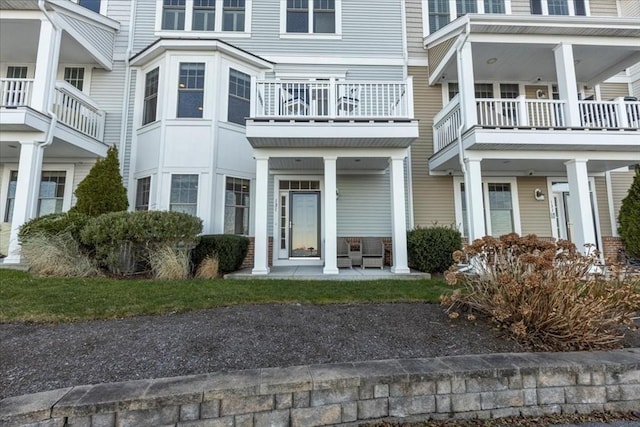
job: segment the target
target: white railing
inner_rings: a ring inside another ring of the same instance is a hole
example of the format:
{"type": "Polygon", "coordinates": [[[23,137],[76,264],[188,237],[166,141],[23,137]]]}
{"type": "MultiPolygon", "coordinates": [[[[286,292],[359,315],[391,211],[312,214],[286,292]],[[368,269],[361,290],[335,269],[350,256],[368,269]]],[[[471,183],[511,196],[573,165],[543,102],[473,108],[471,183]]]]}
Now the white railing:
{"type": "Polygon", "coordinates": [[[2,78],[0,81],[0,107],[11,107],[28,106],[31,100],[31,96],[33,84],[33,79],[6,79],[2,78]]]}
{"type": "Polygon", "coordinates": [[[519,126],[520,121],[519,116],[518,101],[515,99],[476,99],[478,124],[485,126],[508,127],[519,126]]]}
{"type": "Polygon", "coordinates": [[[96,139],[102,141],[104,133],[105,113],[89,98],[74,87],[65,82],[57,81],[55,89],[53,103],[53,111],[57,116],[59,121],[80,132],[96,139]]]}
{"type": "Polygon", "coordinates": [[[450,144],[454,142],[459,135],[458,133],[461,122],[461,111],[459,97],[457,94],[434,118],[433,132],[434,142],[434,152],[437,152],[443,149],[450,144]]]}
{"type": "Polygon", "coordinates": [[[256,99],[252,111],[252,117],[261,118],[324,118],[328,119],[343,118],[413,118],[412,86],[411,79],[399,82],[361,81],[338,81],[331,79],[326,81],[291,81],[265,80],[256,82],[256,99]]]}
{"type": "Polygon", "coordinates": [[[640,101],[625,101],[626,111],[628,122],[629,127],[632,128],[640,129],[640,101]]]}
{"type": "Polygon", "coordinates": [[[579,101],[579,110],[582,127],[590,128],[640,128],[640,102],[636,101],[625,101],[624,98],[618,98],[612,101],[579,101]]]}
{"type": "Polygon", "coordinates": [[[526,122],[522,122],[521,126],[528,126],[537,128],[566,127],[565,112],[565,102],[558,100],[526,100],[526,122]]]}

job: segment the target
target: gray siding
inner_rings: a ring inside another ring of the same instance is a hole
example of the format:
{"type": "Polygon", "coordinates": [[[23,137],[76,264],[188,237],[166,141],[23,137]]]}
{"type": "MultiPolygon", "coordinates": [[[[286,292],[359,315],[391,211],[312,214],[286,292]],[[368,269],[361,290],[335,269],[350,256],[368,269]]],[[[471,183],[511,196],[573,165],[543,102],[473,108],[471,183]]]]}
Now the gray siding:
{"type": "Polygon", "coordinates": [[[512,14],[517,15],[527,15],[531,14],[530,4],[530,0],[512,0],[511,5],[512,14]]]}
{"type": "Polygon", "coordinates": [[[611,100],[619,97],[623,97],[629,95],[629,89],[627,83],[600,83],[600,95],[602,100],[611,100]]]}
{"type": "Polygon", "coordinates": [[[116,53],[125,53],[128,46],[128,42],[130,19],[131,0],[109,0],[107,4],[107,16],[112,19],[117,20],[120,24],[120,29],[115,38],[114,51],[116,53]]]}
{"type": "Polygon", "coordinates": [[[598,217],[600,225],[600,229],[601,237],[606,236],[612,236],[612,229],[608,205],[608,199],[606,181],[605,177],[599,176],[601,177],[594,177],[596,196],[597,200],[596,200],[598,211],[598,217]]]}
{"type": "Polygon", "coordinates": [[[94,69],[92,73],[91,86],[91,96],[106,113],[105,133],[104,142],[110,145],[114,145],[121,149],[120,139],[122,115],[122,106],[125,87],[125,63],[121,61],[114,62],[113,71],[107,71],[99,69],[94,69]]]}
{"type": "Polygon", "coordinates": [[[338,175],[337,180],[340,196],[337,202],[337,232],[339,236],[365,236],[386,237],[391,236],[391,211],[390,178],[388,172],[384,174],[366,175],[338,175]]]}
{"type": "Polygon", "coordinates": [[[114,38],[114,34],[110,31],[98,27],[78,20],[63,14],[59,14],[60,18],[64,21],[66,26],[72,28],[88,41],[103,55],[108,58],[111,58],[113,54],[114,38]]]}
{"type": "Polygon", "coordinates": [[[405,4],[406,9],[407,29],[407,44],[409,56],[411,58],[418,58],[423,59],[426,55],[423,45],[423,30],[422,7],[422,0],[406,0],[405,4]]]}
{"type": "Polygon", "coordinates": [[[125,185],[125,187],[129,187],[128,179],[131,166],[131,144],[133,136],[133,130],[137,125],[133,122],[134,114],[135,90],[137,75],[135,70],[130,70],[131,76],[131,88],[128,109],[127,128],[125,138],[126,144],[124,148],[120,148],[125,150],[123,160],[122,168],[125,185]]]}
{"type": "Polygon", "coordinates": [[[275,73],[271,73],[266,77],[272,78],[279,73],[288,73],[305,74],[309,76],[330,74],[339,75],[345,74],[347,80],[398,80],[403,78],[403,66],[373,66],[351,65],[347,66],[325,65],[285,65],[283,66],[276,66],[275,73]]]}
{"type": "Polygon", "coordinates": [[[618,16],[616,0],[590,0],[590,11],[592,16],[618,16]]]}
{"type": "Polygon", "coordinates": [[[155,12],[156,4],[161,5],[161,1],[153,1],[147,0],[136,2],[134,39],[133,44],[133,53],[137,53],[152,43],[157,39],[154,34],[155,28],[155,12]]]}

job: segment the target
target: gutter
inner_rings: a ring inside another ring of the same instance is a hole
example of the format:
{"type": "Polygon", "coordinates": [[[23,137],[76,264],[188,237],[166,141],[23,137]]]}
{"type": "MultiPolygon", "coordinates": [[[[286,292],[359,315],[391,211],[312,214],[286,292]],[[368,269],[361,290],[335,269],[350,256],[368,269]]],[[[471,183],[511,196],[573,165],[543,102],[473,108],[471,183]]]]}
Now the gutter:
{"type": "Polygon", "coordinates": [[[120,137],[119,158],[120,156],[121,173],[124,177],[125,146],[128,127],[129,105],[129,100],[131,93],[131,72],[130,57],[133,50],[133,36],[134,26],[137,4],[137,0],[131,0],[131,7],[127,49],[125,55],[125,86],[122,107],[122,116],[120,137]]]}
{"type": "MultiPolygon", "coordinates": [[[[407,207],[409,210],[409,218],[408,229],[413,229],[415,221],[414,218],[413,188],[412,165],[411,147],[408,147],[407,152],[406,172],[407,176],[407,207]]],[[[408,77],[408,69],[409,59],[407,33],[408,32],[407,23],[406,4],[403,0],[401,3],[401,13],[403,32],[402,37],[403,59],[403,77],[405,81],[408,77]]]]}
{"type": "MultiPolygon", "coordinates": [[[[45,141],[38,146],[42,148],[46,147],[52,144],[53,140],[54,130],[58,122],[58,118],[52,108],[52,103],[55,86],[55,82],[57,70],[52,68],[51,75],[49,79],[50,85],[47,91],[46,98],[46,105],[47,113],[52,118],[45,136],[45,141]]],[[[54,21],[46,9],[45,4],[45,0],[38,0],[38,7],[42,12],[46,18],[51,24],[57,34],[61,33],[61,29],[54,21]]],[[[53,57],[59,56],[60,45],[57,43],[57,48],[50,52],[49,53],[49,60],[53,57]]]]}

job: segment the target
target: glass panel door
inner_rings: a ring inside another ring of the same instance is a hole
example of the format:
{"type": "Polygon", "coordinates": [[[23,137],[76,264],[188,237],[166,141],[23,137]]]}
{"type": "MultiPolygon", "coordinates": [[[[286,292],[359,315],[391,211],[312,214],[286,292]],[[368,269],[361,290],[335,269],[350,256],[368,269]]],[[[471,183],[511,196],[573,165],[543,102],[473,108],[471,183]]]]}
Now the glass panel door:
{"type": "Polygon", "coordinates": [[[319,210],[320,206],[319,199],[320,193],[316,192],[290,192],[290,243],[290,257],[294,258],[305,257],[320,257],[320,220],[319,210]]]}
{"type": "Polygon", "coordinates": [[[289,231],[290,227],[289,212],[289,191],[281,191],[280,194],[279,217],[279,226],[280,232],[279,236],[278,257],[280,259],[285,259],[289,257],[289,231]]]}

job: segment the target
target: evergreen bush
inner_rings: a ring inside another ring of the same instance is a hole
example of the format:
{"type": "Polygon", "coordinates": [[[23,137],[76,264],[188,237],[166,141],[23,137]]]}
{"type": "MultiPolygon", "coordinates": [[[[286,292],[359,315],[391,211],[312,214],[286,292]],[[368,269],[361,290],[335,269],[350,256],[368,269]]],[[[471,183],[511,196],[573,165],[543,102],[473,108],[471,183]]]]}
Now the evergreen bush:
{"type": "Polygon", "coordinates": [[[66,212],[62,213],[55,213],[32,219],[21,226],[18,237],[21,244],[27,239],[38,235],[49,236],[59,235],[63,233],[69,233],[78,243],[80,240],[80,233],[89,220],[89,216],[76,212],[66,212]]]}
{"type": "Polygon", "coordinates": [[[625,249],[628,254],[636,258],[640,258],[640,168],[636,168],[634,179],[627,195],[622,201],[622,203],[619,214],[619,233],[624,244],[625,249]]]}
{"type": "Polygon", "coordinates": [[[98,160],[92,168],[89,173],[79,184],[75,192],[77,201],[73,211],[95,217],[102,214],[112,212],[125,211],[128,207],[127,194],[119,171],[118,152],[115,147],[111,147],[108,151],[106,158],[98,160]]]}
{"type": "Polygon", "coordinates": [[[417,228],[407,233],[407,245],[409,266],[421,271],[431,273],[440,273],[445,271],[450,267],[453,262],[452,255],[454,251],[462,249],[462,238],[460,232],[454,227],[436,226],[428,228],[417,228]]]}
{"type": "Polygon", "coordinates": [[[202,235],[198,244],[192,252],[192,264],[198,267],[206,257],[213,257],[218,259],[220,273],[227,273],[236,271],[240,268],[247,254],[249,245],[249,239],[243,236],[226,234],[220,235],[202,235]]]}

